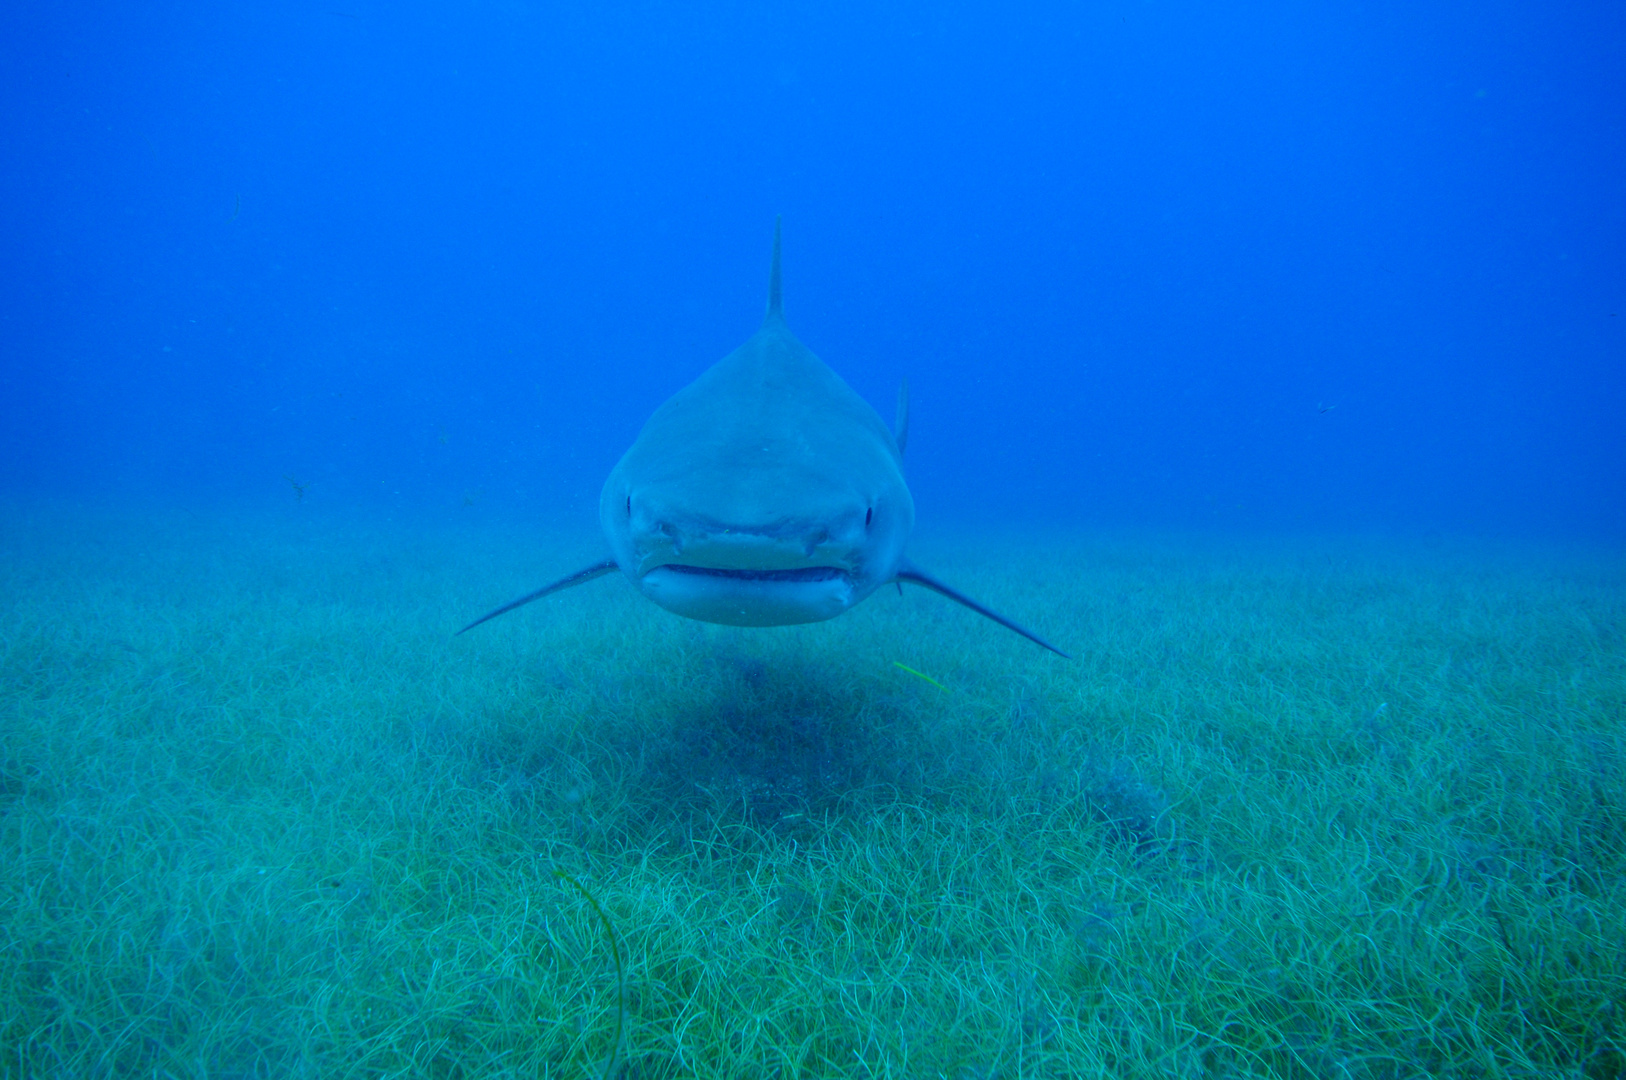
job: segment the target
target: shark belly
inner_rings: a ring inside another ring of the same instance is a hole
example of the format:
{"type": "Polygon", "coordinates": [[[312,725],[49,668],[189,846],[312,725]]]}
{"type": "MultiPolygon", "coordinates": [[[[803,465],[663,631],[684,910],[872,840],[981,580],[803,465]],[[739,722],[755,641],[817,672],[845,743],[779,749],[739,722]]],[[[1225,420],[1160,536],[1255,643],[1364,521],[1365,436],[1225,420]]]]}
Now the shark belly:
{"type": "Polygon", "coordinates": [[[846,573],[821,568],[799,571],[757,572],[721,571],[685,566],[663,565],[633,579],[640,592],[655,603],[679,615],[701,621],[740,626],[768,626],[802,624],[830,619],[849,609],[858,600],[852,578],[846,573]]]}

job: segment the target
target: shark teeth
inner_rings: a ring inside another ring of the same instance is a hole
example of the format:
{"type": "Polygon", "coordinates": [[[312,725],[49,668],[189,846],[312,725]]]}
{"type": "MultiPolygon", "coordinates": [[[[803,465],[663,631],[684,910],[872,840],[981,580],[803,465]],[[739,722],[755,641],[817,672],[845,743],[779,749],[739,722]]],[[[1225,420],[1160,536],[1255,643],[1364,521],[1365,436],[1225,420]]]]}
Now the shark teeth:
{"type": "Polygon", "coordinates": [[[687,574],[733,578],[742,580],[763,581],[804,582],[830,580],[847,576],[845,572],[835,567],[813,567],[772,570],[726,569],[694,566],[683,564],[664,564],[661,569],[687,574]]]}

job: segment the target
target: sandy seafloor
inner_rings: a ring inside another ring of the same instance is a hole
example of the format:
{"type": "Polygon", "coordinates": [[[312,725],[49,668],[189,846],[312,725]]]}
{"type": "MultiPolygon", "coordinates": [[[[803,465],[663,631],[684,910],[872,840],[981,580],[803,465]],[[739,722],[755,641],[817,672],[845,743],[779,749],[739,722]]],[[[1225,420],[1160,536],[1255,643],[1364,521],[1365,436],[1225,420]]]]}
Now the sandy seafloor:
{"type": "Polygon", "coordinates": [[[598,541],[466,518],[427,525],[304,514],[89,510],[9,505],[0,522],[0,1077],[762,1077],[1616,1077],[1626,1067],[1626,558],[1620,550],[1526,543],[1108,533],[919,537],[916,560],[1075,653],[1067,663],[930,593],[884,591],[830,624],[762,631],[708,626],[669,616],[608,577],[453,638],[464,621],[601,555],[598,541]]]}

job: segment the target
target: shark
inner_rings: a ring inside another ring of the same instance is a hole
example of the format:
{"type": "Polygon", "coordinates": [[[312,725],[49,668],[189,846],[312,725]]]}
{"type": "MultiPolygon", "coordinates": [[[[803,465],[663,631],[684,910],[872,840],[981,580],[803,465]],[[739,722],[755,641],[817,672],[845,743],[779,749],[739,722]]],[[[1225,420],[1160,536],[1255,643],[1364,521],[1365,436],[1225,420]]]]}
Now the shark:
{"type": "Polygon", "coordinates": [[[1068,654],[1027,628],[930,575],[904,555],[916,513],[903,468],[909,429],[908,381],[900,386],[894,426],[889,429],[874,408],[793,334],[784,317],[782,298],[782,219],[775,222],[766,316],[752,337],[658,407],[604,482],[598,516],[611,555],[484,614],[457,634],[544,597],[619,571],[648,600],[683,617],[714,623],[756,627],[810,623],[834,618],[886,585],[921,585],[1067,659],[1068,654]]]}

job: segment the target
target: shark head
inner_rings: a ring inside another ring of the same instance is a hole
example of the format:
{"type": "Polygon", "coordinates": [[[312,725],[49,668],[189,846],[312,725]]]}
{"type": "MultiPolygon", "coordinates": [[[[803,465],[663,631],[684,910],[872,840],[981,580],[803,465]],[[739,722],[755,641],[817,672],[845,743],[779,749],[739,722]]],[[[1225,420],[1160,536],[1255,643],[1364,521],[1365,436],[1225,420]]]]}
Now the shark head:
{"type": "Polygon", "coordinates": [[[874,410],[795,337],[773,304],[756,335],[658,408],[606,481],[600,500],[600,521],[616,563],[643,596],[680,615],[711,622],[761,626],[819,621],[839,615],[896,576],[915,515],[895,438],[874,410]]]}
{"type": "Polygon", "coordinates": [[[776,224],[767,314],[756,334],[658,407],[608,477],[600,496],[599,517],[612,556],[487,613],[465,630],[536,599],[619,570],[643,596],[674,613],[702,621],[747,626],[787,625],[827,620],[851,608],[884,584],[908,581],[931,589],[1059,653],[1039,636],[924,573],[906,560],[903,549],[914,524],[914,505],[903,476],[902,457],[907,437],[907,393],[900,391],[896,432],[831,369],[795,337],[784,320],[781,301],[780,232],[776,224]]]}

